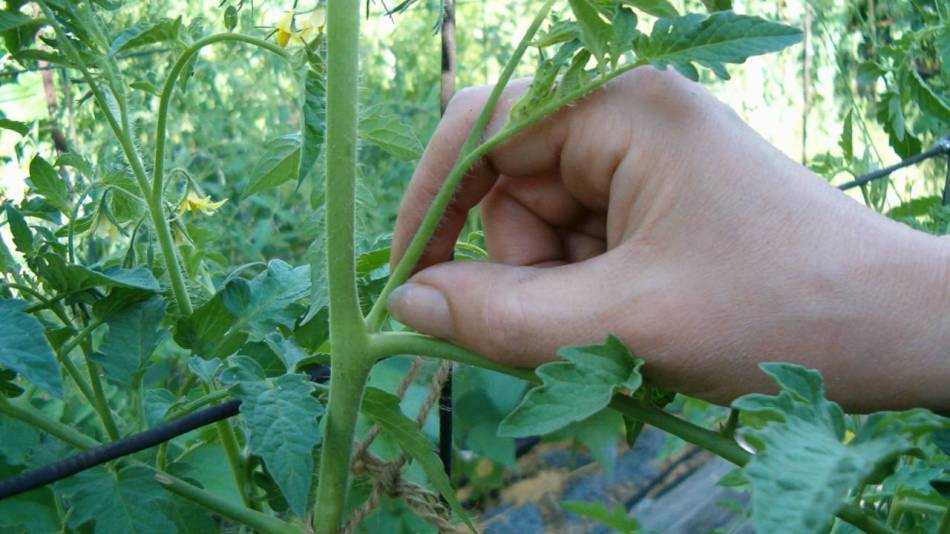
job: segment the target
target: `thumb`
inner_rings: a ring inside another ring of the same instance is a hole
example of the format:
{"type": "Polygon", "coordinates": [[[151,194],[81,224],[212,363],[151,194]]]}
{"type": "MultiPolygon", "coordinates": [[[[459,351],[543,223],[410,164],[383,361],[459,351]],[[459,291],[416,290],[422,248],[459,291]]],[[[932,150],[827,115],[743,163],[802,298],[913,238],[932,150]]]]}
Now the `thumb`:
{"type": "Polygon", "coordinates": [[[554,359],[558,348],[570,344],[602,341],[610,325],[606,322],[611,307],[603,271],[607,268],[606,254],[583,262],[554,267],[526,267],[474,261],[439,264],[419,272],[390,296],[389,310],[397,320],[420,332],[450,340],[491,359],[512,366],[532,366],[554,359]]]}

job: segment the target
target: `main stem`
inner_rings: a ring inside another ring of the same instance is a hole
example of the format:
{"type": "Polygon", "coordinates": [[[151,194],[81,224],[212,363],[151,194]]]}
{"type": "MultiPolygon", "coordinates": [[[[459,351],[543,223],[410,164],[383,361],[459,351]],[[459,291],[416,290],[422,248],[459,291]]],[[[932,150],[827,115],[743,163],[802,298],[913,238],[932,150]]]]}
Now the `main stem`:
{"type": "Polygon", "coordinates": [[[332,371],[326,419],[326,429],[321,455],[314,525],[317,534],[331,534],[339,529],[348,491],[349,470],[356,419],[367,377],[373,361],[368,355],[369,336],[363,321],[356,284],[354,240],[355,205],[354,200],[357,165],[360,1],[356,0],[329,0],[327,4],[327,98],[326,166],[327,266],[330,308],[330,334],[332,371]]]}

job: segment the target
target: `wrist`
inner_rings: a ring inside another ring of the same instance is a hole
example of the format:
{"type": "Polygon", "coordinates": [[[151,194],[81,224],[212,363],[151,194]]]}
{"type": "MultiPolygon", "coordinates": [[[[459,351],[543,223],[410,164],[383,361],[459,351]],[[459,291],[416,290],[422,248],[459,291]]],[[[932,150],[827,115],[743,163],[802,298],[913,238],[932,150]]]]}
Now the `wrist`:
{"type": "Polygon", "coordinates": [[[895,409],[923,407],[939,411],[950,409],[950,390],[944,386],[950,381],[950,241],[916,231],[902,224],[875,216],[880,232],[870,229],[864,233],[868,240],[865,244],[866,254],[858,255],[863,266],[853,266],[863,279],[850,282],[860,284],[860,297],[855,299],[857,324],[853,325],[860,340],[852,340],[857,347],[864,347],[864,354],[852,354],[856,362],[855,372],[864,378],[859,385],[865,390],[857,392],[870,409],[895,409]]]}

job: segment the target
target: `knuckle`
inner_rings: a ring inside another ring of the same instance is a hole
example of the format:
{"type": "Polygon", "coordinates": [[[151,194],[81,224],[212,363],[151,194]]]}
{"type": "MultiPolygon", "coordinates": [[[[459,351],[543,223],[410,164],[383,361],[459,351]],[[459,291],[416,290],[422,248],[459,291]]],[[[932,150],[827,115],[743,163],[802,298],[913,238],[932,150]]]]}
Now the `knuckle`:
{"type": "Polygon", "coordinates": [[[446,118],[453,118],[458,117],[467,118],[478,114],[486,102],[491,89],[489,86],[474,86],[464,88],[455,93],[448,103],[445,114],[446,118]]]}

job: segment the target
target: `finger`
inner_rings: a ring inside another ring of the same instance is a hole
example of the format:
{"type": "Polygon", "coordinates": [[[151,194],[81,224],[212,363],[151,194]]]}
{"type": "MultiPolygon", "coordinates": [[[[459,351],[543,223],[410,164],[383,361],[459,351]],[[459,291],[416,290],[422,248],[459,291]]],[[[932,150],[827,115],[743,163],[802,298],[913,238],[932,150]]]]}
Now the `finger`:
{"type": "Polygon", "coordinates": [[[564,252],[561,237],[557,230],[532,211],[504,189],[496,187],[490,191],[480,205],[483,218],[483,228],[489,257],[492,261],[510,265],[527,266],[536,264],[564,260],[564,252]]]}
{"type": "Polygon", "coordinates": [[[573,343],[602,341],[616,315],[609,307],[611,293],[617,290],[610,281],[618,271],[613,251],[582,263],[547,268],[525,267],[482,262],[457,262],[434,266],[420,272],[391,296],[389,307],[394,316],[403,323],[421,332],[448,339],[497,361],[516,366],[531,366],[553,359],[559,347],[573,343]]]}
{"type": "MultiPolygon", "coordinates": [[[[500,163],[505,169],[505,174],[516,176],[539,173],[556,167],[561,143],[564,133],[563,121],[556,114],[509,140],[506,146],[517,147],[517,158],[510,152],[499,152],[499,160],[491,156],[477,163],[464,177],[462,185],[450,204],[434,236],[419,263],[420,267],[446,260],[451,253],[454,241],[464,223],[467,212],[478,203],[491,188],[498,176],[496,165],[500,163]]],[[[393,263],[399,260],[456,160],[463,144],[488,97],[490,89],[484,87],[462,91],[454,97],[423,155],[409,185],[400,207],[393,240],[393,263]]],[[[516,81],[504,90],[486,130],[486,136],[496,132],[503,126],[511,107],[527,88],[528,81],[516,81]]]]}

